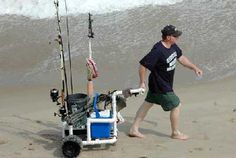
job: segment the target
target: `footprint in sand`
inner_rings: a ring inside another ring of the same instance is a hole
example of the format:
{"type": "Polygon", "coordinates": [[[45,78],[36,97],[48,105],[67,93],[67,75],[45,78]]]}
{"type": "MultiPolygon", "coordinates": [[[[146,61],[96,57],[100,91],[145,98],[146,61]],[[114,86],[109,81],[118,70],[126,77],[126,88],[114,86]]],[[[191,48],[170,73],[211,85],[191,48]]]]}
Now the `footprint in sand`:
{"type": "Polygon", "coordinates": [[[48,139],[54,141],[60,140],[60,137],[58,135],[52,134],[48,134],[44,133],[46,134],[40,134],[40,136],[46,139],[48,139]]]}
{"type": "Polygon", "coordinates": [[[196,147],[192,150],[187,151],[190,153],[193,153],[195,151],[201,151],[205,150],[201,147],[196,147]]]}
{"type": "Polygon", "coordinates": [[[194,150],[199,151],[203,151],[203,148],[201,147],[197,147],[195,148],[194,149],[194,150]]]}
{"type": "Polygon", "coordinates": [[[0,145],[8,143],[8,142],[4,140],[0,140],[0,145]]]}
{"type": "Polygon", "coordinates": [[[36,120],[36,123],[41,124],[42,124],[42,121],[38,120],[36,120]]]}
{"type": "Polygon", "coordinates": [[[235,123],[236,122],[236,118],[232,118],[229,120],[231,123],[235,123]]]}

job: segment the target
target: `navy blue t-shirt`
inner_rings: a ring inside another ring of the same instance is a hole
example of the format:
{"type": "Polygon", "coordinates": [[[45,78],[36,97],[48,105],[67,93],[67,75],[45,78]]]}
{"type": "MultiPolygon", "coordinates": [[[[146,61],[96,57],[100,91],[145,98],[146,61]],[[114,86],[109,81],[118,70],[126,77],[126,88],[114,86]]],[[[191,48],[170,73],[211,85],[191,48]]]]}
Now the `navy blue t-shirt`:
{"type": "Polygon", "coordinates": [[[140,60],[140,64],[142,65],[151,71],[150,75],[149,76],[149,81],[148,85],[149,89],[152,93],[161,93],[172,92],[173,90],[173,85],[174,75],[177,58],[179,58],[182,54],[182,50],[175,44],[173,44],[170,48],[166,48],[162,43],[161,41],[160,41],[155,44],[150,52],[140,60]]]}

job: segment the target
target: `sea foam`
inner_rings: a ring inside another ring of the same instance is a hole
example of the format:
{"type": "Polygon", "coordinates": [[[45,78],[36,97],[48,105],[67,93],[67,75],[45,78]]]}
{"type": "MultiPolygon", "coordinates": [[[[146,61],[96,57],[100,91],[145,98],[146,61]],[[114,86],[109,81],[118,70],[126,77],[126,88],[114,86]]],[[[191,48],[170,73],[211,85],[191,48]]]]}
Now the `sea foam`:
{"type": "MultiPolygon", "coordinates": [[[[87,13],[90,12],[94,14],[103,14],[112,12],[117,11],[123,11],[125,10],[143,6],[148,5],[171,5],[184,1],[182,0],[118,0],[120,1],[114,0],[66,0],[67,5],[69,14],[75,15],[83,13],[87,13]]],[[[32,18],[50,18],[54,16],[55,14],[54,0],[0,0],[0,15],[20,15],[32,18]]],[[[65,15],[65,1],[63,0],[59,0],[59,7],[60,13],[61,15],[65,15]]]]}

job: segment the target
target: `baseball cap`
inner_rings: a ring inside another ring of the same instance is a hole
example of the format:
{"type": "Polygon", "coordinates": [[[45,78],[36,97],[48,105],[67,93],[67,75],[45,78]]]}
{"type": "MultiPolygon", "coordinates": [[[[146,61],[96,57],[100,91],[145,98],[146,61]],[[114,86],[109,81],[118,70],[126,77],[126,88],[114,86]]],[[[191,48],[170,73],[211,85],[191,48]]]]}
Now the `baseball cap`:
{"type": "Polygon", "coordinates": [[[182,31],[179,31],[175,26],[171,25],[169,25],[165,26],[162,30],[161,29],[162,35],[167,36],[171,36],[171,35],[175,37],[179,37],[182,33],[182,31]]]}

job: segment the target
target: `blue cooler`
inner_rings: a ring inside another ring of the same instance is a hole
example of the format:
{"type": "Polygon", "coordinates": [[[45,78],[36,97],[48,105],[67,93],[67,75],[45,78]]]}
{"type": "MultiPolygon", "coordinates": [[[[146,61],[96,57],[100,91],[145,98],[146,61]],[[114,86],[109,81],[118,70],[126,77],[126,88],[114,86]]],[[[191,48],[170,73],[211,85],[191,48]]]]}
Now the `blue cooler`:
{"type": "Polygon", "coordinates": [[[111,127],[111,123],[92,123],[91,126],[91,136],[93,139],[104,138],[108,138],[110,137],[111,127]]]}
{"type": "MultiPolygon", "coordinates": [[[[91,126],[91,138],[95,139],[104,138],[109,138],[110,136],[111,129],[112,127],[112,123],[92,123],[91,126]]],[[[97,101],[98,94],[97,93],[94,99],[93,105],[96,116],[95,118],[98,119],[109,119],[111,118],[111,114],[108,118],[107,116],[105,117],[100,115],[100,113],[99,113],[96,105],[97,101]]]]}

